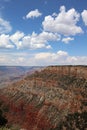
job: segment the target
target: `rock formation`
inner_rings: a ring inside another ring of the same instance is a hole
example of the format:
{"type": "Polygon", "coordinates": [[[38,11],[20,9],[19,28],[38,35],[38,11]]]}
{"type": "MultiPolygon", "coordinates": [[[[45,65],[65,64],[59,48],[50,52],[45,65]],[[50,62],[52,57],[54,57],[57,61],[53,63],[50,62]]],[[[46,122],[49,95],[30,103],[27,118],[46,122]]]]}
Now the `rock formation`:
{"type": "Polygon", "coordinates": [[[5,114],[8,120],[8,125],[13,124],[18,124],[21,128],[25,128],[27,130],[77,130],[75,129],[82,130],[86,130],[87,126],[87,74],[87,66],[49,66],[39,72],[37,71],[33,74],[30,75],[26,77],[22,80],[15,83],[7,87],[0,90],[1,91],[0,95],[1,103],[1,107],[5,108],[6,109],[5,114]]]}

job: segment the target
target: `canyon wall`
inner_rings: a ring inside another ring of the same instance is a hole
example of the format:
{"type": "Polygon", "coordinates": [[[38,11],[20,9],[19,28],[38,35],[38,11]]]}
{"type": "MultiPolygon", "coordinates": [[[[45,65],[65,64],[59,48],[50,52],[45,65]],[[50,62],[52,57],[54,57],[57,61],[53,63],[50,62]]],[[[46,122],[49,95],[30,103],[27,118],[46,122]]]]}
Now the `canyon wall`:
{"type": "Polygon", "coordinates": [[[87,78],[87,66],[50,66],[48,67],[44,70],[48,71],[59,74],[60,75],[65,75],[74,76],[87,78]]]}
{"type": "Polygon", "coordinates": [[[10,124],[15,124],[15,123],[26,130],[76,130],[76,129],[80,130],[84,130],[87,128],[86,125],[86,121],[87,119],[85,115],[87,115],[87,66],[49,66],[34,73],[25,77],[23,79],[12,84],[7,87],[0,90],[0,94],[1,108],[5,107],[4,108],[5,112],[8,122],[8,126],[10,124]]]}

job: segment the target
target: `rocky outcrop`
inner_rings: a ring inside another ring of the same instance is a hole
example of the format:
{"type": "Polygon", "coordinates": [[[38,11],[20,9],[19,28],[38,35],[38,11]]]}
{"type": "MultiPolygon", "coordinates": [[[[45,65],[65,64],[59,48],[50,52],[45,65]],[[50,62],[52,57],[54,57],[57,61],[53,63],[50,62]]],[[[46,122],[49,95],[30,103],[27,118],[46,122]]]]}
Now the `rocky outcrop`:
{"type": "Polygon", "coordinates": [[[46,68],[46,70],[56,73],[60,74],[60,76],[63,75],[67,75],[71,76],[82,77],[87,78],[87,66],[50,66],[46,68]]]}
{"type": "Polygon", "coordinates": [[[33,74],[26,77],[22,80],[11,85],[1,90],[0,99],[3,100],[5,107],[9,107],[8,112],[6,112],[6,115],[8,120],[8,124],[11,123],[13,124],[16,123],[23,128],[26,128],[26,130],[66,130],[71,129],[69,130],[77,129],[81,129],[85,130],[86,128],[86,116],[83,115],[87,113],[87,76],[86,78],[87,72],[87,67],[85,66],[52,66],[44,69],[39,72],[37,71],[33,74]],[[84,73],[83,76],[79,74],[84,73]]]}

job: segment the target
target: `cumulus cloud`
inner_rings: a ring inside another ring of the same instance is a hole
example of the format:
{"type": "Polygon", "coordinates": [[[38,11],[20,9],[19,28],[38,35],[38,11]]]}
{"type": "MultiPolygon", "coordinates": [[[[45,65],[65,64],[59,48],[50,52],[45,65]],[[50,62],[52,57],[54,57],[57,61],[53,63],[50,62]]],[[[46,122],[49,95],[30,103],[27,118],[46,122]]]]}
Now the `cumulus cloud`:
{"type": "Polygon", "coordinates": [[[47,48],[48,49],[52,47],[49,45],[49,41],[55,41],[60,40],[60,35],[59,35],[55,33],[53,34],[54,33],[43,32],[39,34],[38,34],[34,32],[30,35],[28,35],[24,37],[23,38],[20,45],[20,48],[37,49],[42,48],[47,48]]]}
{"type": "Polygon", "coordinates": [[[67,11],[66,10],[65,6],[61,6],[60,9],[60,13],[58,14],[54,13],[51,15],[46,16],[43,22],[42,23],[43,28],[45,31],[54,32],[65,35],[75,35],[81,33],[83,33],[83,31],[80,26],[77,26],[77,22],[79,21],[80,15],[77,11],[73,8],[67,11]]]}
{"type": "Polygon", "coordinates": [[[81,14],[83,21],[87,27],[87,10],[83,10],[83,12],[81,14]]]}
{"type": "Polygon", "coordinates": [[[63,64],[64,63],[66,58],[68,55],[68,53],[60,50],[56,53],[52,53],[48,52],[43,53],[45,52],[42,53],[42,52],[35,55],[35,60],[41,63],[42,64],[46,65],[53,64],[60,64],[58,63],[62,64],[61,63],[63,64]]]}
{"type": "Polygon", "coordinates": [[[74,40],[74,38],[68,37],[64,38],[63,37],[62,42],[63,42],[67,44],[68,42],[69,44],[69,42],[74,40]]]}
{"type": "Polygon", "coordinates": [[[60,50],[56,53],[52,53],[48,52],[38,53],[35,55],[34,60],[35,60],[37,64],[42,65],[86,65],[87,63],[87,56],[70,56],[68,53],[68,52],[60,50]]]}
{"type": "Polygon", "coordinates": [[[39,34],[38,34],[34,32],[30,35],[29,33],[29,35],[25,35],[23,32],[17,31],[17,32],[11,35],[2,34],[0,37],[0,42],[1,40],[0,44],[0,48],[12,48],[14,47],[18,49],[35,49],[44,48],[49,49],[51,48],[51,44],[50,46],[49,42],[54,41],[59,41],[61,37],[56,33],[52,33],[46,32],[44,31],[39,34]]]}
{"type": "Polygon", "coordinates": [[[14,46],[9,39],[9,35],[1,34],[0,37],[0,48],[5,48],[10,49],[14,48],[14,46]]]}
{"type": "Polygon", "coordinates": [[[64,51],[60,50],[56,53],[45,52],[41,53],[43,52],[39,53],[38,52],[35,56],[35,59],[38,64],[39,64],[39,63],[44,65],[55,64],[65,64],[64,61],[65,63],[67,56],[68,58],[68,53],[64,51]]]}
{"type": "Polygon", "coordinates": [[[0,18],[0,34],[7,33],[11,31],[12,29],[12,28],[9,21],[3,20],[5,19],[0,18]]]}
{"type": "Polygon", "coordinates": [[[22,38],[24,37],[24,33],[19,31],[17,31],[17,32],[10,36],[9,38],[16,47],[17,49],[21,48],[18,46],[20,46],[22,38]]]}
{"type": "Polygon", "coordinates": [[[23,32],[17,31],[17,32],[10,36],[10,39],[14,42],[16,43],[17,42],[22,38],[24,37],[24,33],[23,32]]]}
{"type": "Polygon", "coordinates": [[[27,19],[31,18],[35,18],[36,16],[36,18],[41,16],[43,14],[37,9],[30,11],[26,16],[25,18],[27,19]]]}

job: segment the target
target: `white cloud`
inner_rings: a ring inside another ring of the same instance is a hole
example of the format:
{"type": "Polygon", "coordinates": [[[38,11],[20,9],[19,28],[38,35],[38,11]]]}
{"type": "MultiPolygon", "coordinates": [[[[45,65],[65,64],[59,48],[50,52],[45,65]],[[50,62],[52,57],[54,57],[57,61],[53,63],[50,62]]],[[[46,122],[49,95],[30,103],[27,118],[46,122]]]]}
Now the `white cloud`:
{"type": "Polygon", "coordinates": [[[17,47],[15,48],[19,49],[19,45],[21,41],[24,36],[24,33],[19,31],[18,31],[12,35],[1,34],[0,37],[0,48],[2,48],[7,49],[5,48],[10,49],[17,47]]]}
{"type": "Polygon", "coordinates": [[[48,49],[51,48],[51,47],[48,42],[51,41],[55,41],[60,40],[60,36],[55,33],[53,34],[54,33],[43,32],[39,34],[37,34],[33,32],[32,35],[24,37],[22,43],[22,47],[26,47],[32,49],[46,48],[48,49]]]}
{"type": "Polygon", "coordinates": [[[22,48],[27,49],[34,49],[45,48],[45,45],[43,41],[41,40],[43,39],[38,39],[38,35],[33,33],[31,34],[33,35],[28,35],[23,38],[19,47],[20,49],[24,49],[22,48]]]}
{"type": "Polygon", "coordinates": [[[43,32],[39,34],[38,34],[34,32],[30,35],[26,35],[24,36],[22,32],[20,35],[15,36],[15,33],[12,37],[11,35],[11,39],[14,43],[18,49],[35,49],[44,48],[48,49],[51,48],[51,47],[48,42],[51,41],[56,41],[60,40],[60,35],[59,35],[55,33],[53,34],[54,33],[43,32]],[[16,36],[17,39],[15,39],[16,36]]]}
{"type": "Polygon", "coordinates": [[[3,53],[5,54],[0,54],[0,65],[21,65],[23,64],[24,65],[23,62],[25,63],[24,57],[21,57],[21,54],[19,52],[20,56],[15,55],[12,53],[3,53]],[[22,63],[22,64],[21,64],[21,63],[22,63]]]}
{"type": "Polygon", "coordinates": [[[19,49],[20,44],[23,37],[24,37],[24,33],[19,31],[17,31],[17,32],[10,36],[10,40],[14,43],[12,44],[15,44],[16,48],[19,49]]]}
{"type": "Polygon", "coordinates": [[[50,46],[49,42],[54,41],[59,41],[61,37],[56,33],[40,32],[42,33],[38,34],[34,32],[30,35],[29,33],[29,35],[25,35],[23,32],[17,31],[17,32],[11,35],[7,35],[3,34],[0,36],[1,43],[0,41],[0,48],[9,48],[13,47],[12,48],[14,47],[18,49],[37,49],[42,48],[49,49],[51,48],[51,44],[50,46]]]}
{"type": "Polygon", "coordinates": [[[54,12],[52,15],[53,17],[57,17],[58,14],[54,12]]]}
{"type": "Polygon", "coordinates": [[[68,53],[60,50],[56,53],[45,52],[41,53],[43,52],[40,53],[37,53],[35,56],[36,63],[43,65],[49,65],[52,64],[52,65],[56,64],[54,65],[59,64],[65,64],[66,58],[68,57],[68,53]]]}
{"type": "Polygon", "coordinates": [[[46,53],[41,52],[41,53],[36,54],[35,57],[36,60],[43,60],[48,58],[48,59],[52,57],[52,54],[48,52],[46,53]]]}
{"type": "Polygon", "coordinates": [[[10,38],[13,42],[17,42],[24,37],[24,33],[19,31],[17,31],[17,32],[10,36],[10,38]]]}
{"type": "Polygon", "coordinates": [[[74,40],[74,38],[68,37],[64,38],[63,37],[62,42],[63,42],[67,44],[68,42],[69,44],[69,42],[74,40]]]}
{"type": "Polygon", "coordinates": [[[87,10],[83,10],[83,12],[81,14],[83,21],[87,27],[87,10]]]}
{"type": "Polygon", "coordinates": [[[64,60],[68,55],[68,53],[64,51],[59,50],[57,53],[44,52],[38,53],[35,55],[35,59],[39,62],[43,64],[48,64],[46,65],[53,64],[57,64],[55,63],[60,64],[57,62],[61,62],[59,63],[64,62],[66,61],[64,60]]]}
{"type": "Polygon", "coordinates": [[[39,37],[44,40],[48,41],[52,41],[50,40],[55,41],[61,40],[59,39],[62,37],[59,37],[61,36],[56,33],[53,33],[49,32],[51,33],[47,32],[43,31],[43,32],[39,34],[39,37]]]}
{"type": "Polygon", "coordinates": [[[70,56],[68,53],[68,52],[60,50],[58,52],[54,53],[50,52],[46,52],[36,53],[32,54],[23,52],[9,52],[7,53],[3,52],[5,53],[0,52],[0,65],[26,65],[31,66],[40,65],[44,66],[42,65],[87,65],[87,56],[70,56]]]}
{"type": "Polygon", "coordinates": [[[67,52],[60,50],[57,52],[58,56],[67,56],[69,54],[67,52]]]}
{"type": "Polygon", "coordinates": [[[7,33],[11,31],[12,29],[12,28],[9,21],[3,20],[5,19],[0,18],[0,34],[7,33]]]}
{"type": "Polygon", "coordinates": [[[35,18],[36,16],[36,18],[41,16],[43,14],[37,9],[30,11],[26,16],[27,19],[31,18],[35,18]]]}
{"type": "Polygon", "coordinates": [[[68,52],[60,50],[56,53],[48,53],[50,52],[37,53],[34,58],[34,62],[35,60],[37,64],[40,65],[86,65],[87,63],[87,56],[70,56],[68,53],[68,52]]]}
{"type": "Polygon", "coordinates": [[[52,17],[51,15],[46,16],[43,22],[42,21],[43,28],[45,31],[54,32],[65,35],[75,35],[81,33],[83,33],[83,31],[80,26],[77,26],[77,22],[79,21],[80,14],[76,12],[77,11],[73,8],[67,11],[66,12],[65,6],[61,6],[60,8],[60,12],[59,14],[53,13],[52,17]]]}
{"type": "Polygon", "coordinates": [[[14,46],[9,39],[9,35],[1,34],[0,37],[0,48],[5,48],[9,49],[14,48],[14,46]]]}

